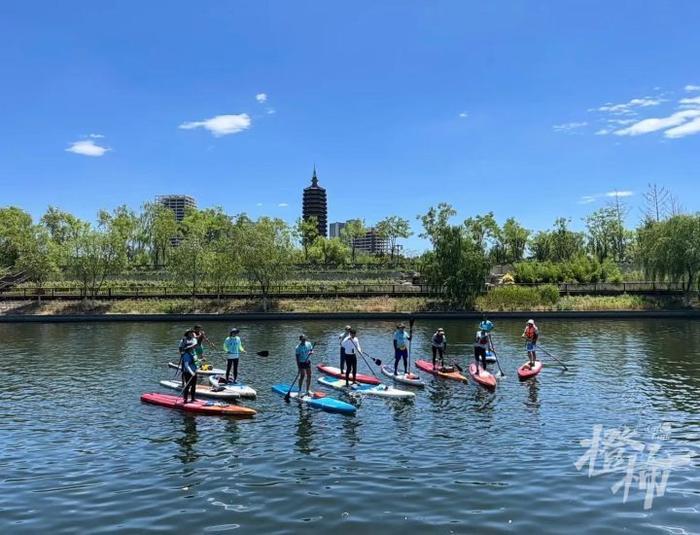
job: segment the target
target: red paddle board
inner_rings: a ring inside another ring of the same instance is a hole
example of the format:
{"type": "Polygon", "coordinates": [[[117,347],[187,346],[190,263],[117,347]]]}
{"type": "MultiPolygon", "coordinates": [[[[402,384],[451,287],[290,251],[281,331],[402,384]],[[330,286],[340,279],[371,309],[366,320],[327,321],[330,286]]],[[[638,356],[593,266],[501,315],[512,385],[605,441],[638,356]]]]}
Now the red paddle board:
{"type": "MultiPolygon", "coordinates": [[[[340,374],[340,369],[336,367],[330,366],[322,363],[317,365],[317,369],[323,373],[330,376],[345,379],[345,373],[340,374]]],[[[358,383],[368,384],[373,385],[378,385],[382,382],[377,378],[373,376],[366,375],[358,373],[355,378],[358,383]]]]}
{"type": "Polygon", "coordinates": [[[495,376],[481,366],[478,367],[478,372],[476,364],[472,362],[469,367],[469,373],[473,380],[485,388],[490,389],[495,389],[497,382],[495,376]]]}
{"type": "Polygon", "coordinates": [[[535,361],[534,365],[531,369],[528,362],[525,363],[517,369],[518,376],[521,380],[525,380],[535,376],[539,374],[543,366],[541,361],[535,361]]]}
{"type": "Polygon", "coordinates": [[[423,360],[417,360],[415,363],[416,367],[426,372],[442,378],[454,380],[467,383],[468,381],[467,377],[466,377],[455,370],[450,371],[446,371],[438,366],[434,370],[432,364],[433,363],[423,360]]]}
{"type": "Polygon", "coordinates": [[[256,414],[256,411],[250,408],[242,406],[213,401],[195,400],[194,402],[184,403],[182,397],[173,395],[157,393],[145,393],[141,395],[141,401],[147,403],[177,409],[187,412],[202,414],[217,415],[227,415],[241,417],[251,417],[256,414]]]}

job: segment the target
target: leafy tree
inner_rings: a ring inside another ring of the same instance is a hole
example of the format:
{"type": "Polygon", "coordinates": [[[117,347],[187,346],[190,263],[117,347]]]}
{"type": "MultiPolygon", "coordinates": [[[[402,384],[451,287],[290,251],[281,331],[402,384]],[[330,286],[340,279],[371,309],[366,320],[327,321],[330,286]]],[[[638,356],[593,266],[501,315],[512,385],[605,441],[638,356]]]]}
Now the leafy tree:
{"type": "Polygon", "coordinates": [[[348,220],[341,232],[342,238],[347,241],[351,248],[351,259],[354,264],[356,260],[356,240],[365,236],[367,230],[365,226],[364,220],[356,219],[348,220]]]}
{"type": "Polygon", "coordinates": [[[530,231],[521,226],[514,218],[508,218],[504,224],[502,230],[502,241],[505,254],[504,263],[512,263],[521,261],[523,259],[525,250],[530,233],[530,231]]]}
{"type": "Polygon", "coordinates": [[[341,265],[346,262],[349,254],[349,247],[340,238],[325,238],[319,235],[316,239],[312,247],[312,256],[319,259],[324,265],[341,265]]]}
{"type": "Polygon", "coordinates": [[[134,212],[125,205],[117,207],[112,213],[102,209],[98,213],[98,223],[99,227],[115,233],[125,244],[128,262],[132,262],[138,253],[141,246],[139,238],[139,219],[134,212]]]}
{"type": "Polygon", "coordinates": [[[434,246],[436,241],[442,230],[449,226],[449,219],[457,214],[453,207],[447,203],[439,203],[437,207],[431,207],[426,214],[417,216],[422,223],[424,231],[418,236],[425,239],[429,239],[434,246]]]}
{"type": "Polygon", "coordinates": [[[52,241],[46,228],[40,225],[35,225],[30,239],[29,239],[22,244],[19,257],[15,266],[17,270],[25,275],[29,281],[34,282],[40,290],[48,278],[52,275],[58,272],[57,260],[58,258],[58,246],[52,241]]]}
{"type": "Polygon", "coordinates": [[[290,266],[290,260],[293,252],[292,231],[283,220],[263,217],[254,222],[248,220],[240,223],[240,254],[242,270],[250,280],[258,285],[262,298],[263,310],[267,311],[270,292],[273,286],[281,283],[286,279],[290,266]]]}
{"type": "Polygon", "coordinates": [[[20,256],[22,247],[32,239],[33,227],[32,219],[30,215],[17,207],[8,207],[4,208],[0,208],[0,266],[13,268],[17,262],[20,256]]]}
{"type": "Polygon", "coordinates": [[[491,211],[484,216],[480,215],[466,219],[464,223],[467,230],[477,245],[488,252],[494,245],[494,243],[499,234],[499,227],[491,211]]]}
{"type": "Polygon", "coordinates": [[[377,223],[375,230],[380,236],[388,240],[390,248],[390,256],[393,265],[397,248],[397,240],[401,238],[405,239],[409,238],[412,234],[409,221],[407,219],[397,216],[389,216],[377,223]]]}
{"type": "Polygon", "coordinates": [[[558,218],[555,222],[553,230],[537,232],[532,238],[529,246],[532,253],[533,258],[539,261],[547,261],[560,262],[573,259],[585,253],[584,245],[585,241],[584,233],[575,232],[568,229],[569,220],[565,218],[558,218]]]}
{"type": "Polygon", "coordinates": [[[61,246],[76,238],[82,227],[82,222],[76,217],[69,213],[54,207],[50,206],[42,217],[40,223],[48,230],[50,238],[56,245],[61,246]]]}
{"type": "Polygon", "coordinates": [[[316,216],[312,216],[306,219],[302,218],[297,219],[296,230],[304,252],[304,261],[308,263],[309,253],[309,249],[319,236],[318,223],[318,219],[316,216]]]}
{"type": "Polygon", "coordinates": [[[159,203],[147,203],[144,207],[141,219],[140,226],[142,235],[141,239],[148,244],[152,257],[153,266],[156,267],[167,265],[169,253],[171,251],[173,242],[179,240],[179,228],[173,210],[159,203]]]}

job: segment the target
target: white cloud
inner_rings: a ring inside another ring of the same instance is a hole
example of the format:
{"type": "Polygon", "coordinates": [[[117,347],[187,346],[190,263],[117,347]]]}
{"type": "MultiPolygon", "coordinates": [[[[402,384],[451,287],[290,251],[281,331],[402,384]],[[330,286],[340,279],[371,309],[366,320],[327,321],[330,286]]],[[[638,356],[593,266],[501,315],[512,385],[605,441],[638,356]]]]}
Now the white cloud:
{"type": "Polygon", "coordinates": [[[249,128],[251,124],[251,120],[248,114],[242,113],[243,114],[220,115],[201,121],[186,122],[179,125],[179,129],[187,129],[204,128],[212,133],[216,137],[220,137],[226,135],[239,133],[249,128]]]}
{"type": "Polygon", "coordinates": [[[553,125],[552,127],[554,131],[567,133],[580,128],[587,126],[589,124],[586,122],[568,122],[570,123],[565,123],[557,125],[553,125]]]}
{"type": "Polygon", "coordinates": [[[685,86],[685,91],[691,92],[694,91],[700,91],[700,86],[690,84],[685,86]]]}
{"type": "Polygon", "coordinates": [[[630,191],[611,191],[606,193],[605,194],[606,197],[628,197],[634,195],[634,192],[630,191]]]}
{"type": "Polygon", "coordinates": [[[458,115],[458,117],[462,118],[466,118],[468,117],[468,113],[466,112],[460,112],[458,115]]]}
{"type": "Polygon", "coordinates": [[[267,101],[268,97],[266,93],[257,93],[255,97],[258,103],[264,103],[267,101]]]}
{"type": "Polygon", "coordinates": [[[683,137],[695,134],[700,133],[700,117],[699,117],[684,124],[680,126],[669,129],[664,132],[664,136],[667,138],[674,139],[683,137]]]}
{"type": "Polygon", "coordinates": [[[100,146],[91,140],[82,140],[74,142],[65,150],[76,154],[94,157],[102,157],[106,152],[112,150],[109,148],[100,146]]]}
{"type": "Polygon", "coordinates": [[[257,203],[256,204],[257,207],[262,207],[263,205],[263,203],[261,202],[259,202],[257,203]]]}
{"type": "Polygon", "coordinates": [[[88,135],[88,137],[96,139],[102,138],[106,137],[104,136],[105,135],[92,133],[88,135]]]}
{"type": "Polygon", "coordinates": [[[287,207],[288,205],[288,203],[286,203],[282,202],[284,203],[280,203],[276,206],[281,207],[287,207]]]}
{"type": "Polygon", "coordinates": [[[700,106],[700,96],[696,97],[690,98],[684,98],[679,101],[681,107],[690,107],[692,108],[700,106]]]}
{"type": "Polygon", "coordinates": [[[272,108],[268,108],[266,111],[267,114],[270,115],[275,114],[276,112],[276,110],[272,108]]]}
{"type": "Polygon", "coordinates": [[[589,204],[594,202],[596,198],[596,196],[583,196],[579,199],[578,204],[589,204]]]}
{"type": "Polygon", "coordinates": [[[635,136],[649,133],[674,127],[681,125],[690,119],[700,116],[700,109],[688,109],[686,110],[678,111],[667,117],[659,118],[650,118],[639,121],[626,128],[615,131],[614,134],[620,136],[635,136]]]}
{"type": "Polygon", "coordinates": [[[617,115],[632,114],[636,113],[635,108],[642,108],[660,105],[665,100],[655,97],[645,97],[643,98],[635,98],[625,103],[617,104],[607,103],[594,110],[596,111],[605,112],[617,115]]]}

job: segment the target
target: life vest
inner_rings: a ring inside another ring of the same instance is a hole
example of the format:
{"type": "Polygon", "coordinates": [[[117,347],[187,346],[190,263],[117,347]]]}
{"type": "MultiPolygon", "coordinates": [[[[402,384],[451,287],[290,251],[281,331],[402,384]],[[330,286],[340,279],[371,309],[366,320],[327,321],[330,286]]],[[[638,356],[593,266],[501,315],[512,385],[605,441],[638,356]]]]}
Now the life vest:
{"type": "Polygon", "coordinates": [[[534,325],[530,324],[528,324],[525,330],[525,335],[526,339],[532,341],[536,340],[538,333],[537,329],[534,325]]]}
{"type": "Polygon", "coordinates": [[[489,340],[487,331],[482,330],[477,332],[475,340],[476,344],[483,347],[488,347],[489,340]]]}

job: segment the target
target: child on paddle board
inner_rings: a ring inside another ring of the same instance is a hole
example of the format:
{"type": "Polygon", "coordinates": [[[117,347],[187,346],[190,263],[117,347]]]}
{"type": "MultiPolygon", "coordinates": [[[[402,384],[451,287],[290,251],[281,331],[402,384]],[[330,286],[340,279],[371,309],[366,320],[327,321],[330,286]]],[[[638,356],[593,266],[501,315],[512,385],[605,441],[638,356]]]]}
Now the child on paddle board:
{"type": "Polygon", "coordinates": [[[240,353],[244,353],[246,352],[242,344],[241,338],[238,335],[240,331],[236,327],[230,330],[230,334],[224,341],[223,347],[227,354],[227,365],[225,379],[228,384],[231,370],[233,367],[233,383],[237,383],[239,361],[240,353]]]}
{"type": "Polygon", "coordinates": [[[482,370],[486,370],[486,354],[489,350],[493,351],[493,348],[490,333],[493,330],[494,326],[492,322],[488,320],[485,320],[480,323],[479,328],[476,334],[474,345],[474,352],[475,362],[478,370],[481,363],[482,370]]]}
{"type": "Polygon", "coordinates": [[[539,331],[533,319],[529,319],[522,335],[526,340],[526,349],[528,354],[530,370],[532,369],[536,361],[536,345],[539,335],[539,331]]]}
{"type": "Polygon", "coordinates": [[[345,356],[346,368],[345,372],[346,386],[349,386],[350,382],[350,375],[352,372],[352,383],[356,385],[357,363],[357,354],[362,352],[359,341],[356,336],[356,330],[351,328],[349,331],[348,336],[343,340],[342,345],[345,351],[345,356]]]}
{"type": "Polygon", "coordinates": [[[434,334],[431,339],[432,353],[432,361],[433,369],[437,368],[436,367],[436,358],[439,353],[441,367],[444,367],[444,353],[446,352],[447,342],[446,336],[443,328],[439,328],[434,334]]]}
{"type": "Polygon", "coordinates": [[[304,376],[306,376],[306,394],[310,395],[311,373],[311,365],[310,356],[313,351],[313,345],[307,341],[305,335],[299,335],[299,343],[295,349],[295,355],[297,364],[299,371],[299,395],[302,396],[302,387],[304,376]]]}
{"type": "Polygon", "coordinates": [[[393,336],[393,344],[395,351],[394,375],[398,375],[398,365],[400,360],[403,360],[404,374],[408,373],[408,368],[407,364],[408,356],[408,346],[407,342],[412,339],[405,330],[405,325],[401,323],[397,325],[397,326],[393,336]]]}
{"type": "Polygon", "coordinates": [[[188,396],[191,402],[195,402],[196,385],[197,381],[196,377],[197,369],[195,362],[195,357],[196,339],[193,337],[187,339],[183,346],[182,344],[183,351],[181,363],[181,373],[184,385],[182,392],[183,392],[183,399],[184,403],[188,403],[188,396]]]}
{"type": "Polygon", "coordinates": [[[343,346],[343,342],[348,335],[351,329],[351,325],[346,325],[343,333],[339,334],[340,356],[340,372],[342,376],[344,370],[345,364],[345,350],[343,346]]]}

